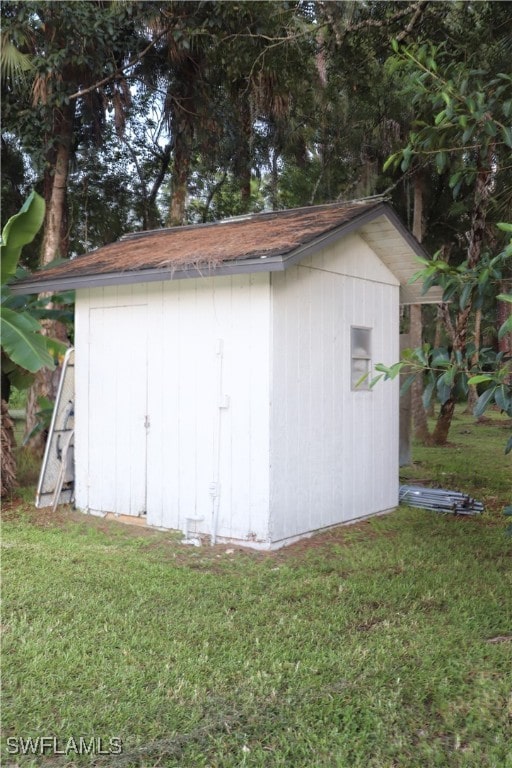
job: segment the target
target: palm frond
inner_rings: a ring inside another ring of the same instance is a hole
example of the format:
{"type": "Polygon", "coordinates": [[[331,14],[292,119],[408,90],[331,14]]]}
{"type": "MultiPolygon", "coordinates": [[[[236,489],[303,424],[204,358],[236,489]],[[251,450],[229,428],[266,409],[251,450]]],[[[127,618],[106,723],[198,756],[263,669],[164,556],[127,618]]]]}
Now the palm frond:
{"type": "Polygon", "coordinates": [[[21,52],[11,41],[7,35],[3,34],[0,38],[0,65],[1,77],[2,81],[10,79],[13,80],[23,78],[27,72],[33,69],[33,65],[30,56],[21,52]]]}

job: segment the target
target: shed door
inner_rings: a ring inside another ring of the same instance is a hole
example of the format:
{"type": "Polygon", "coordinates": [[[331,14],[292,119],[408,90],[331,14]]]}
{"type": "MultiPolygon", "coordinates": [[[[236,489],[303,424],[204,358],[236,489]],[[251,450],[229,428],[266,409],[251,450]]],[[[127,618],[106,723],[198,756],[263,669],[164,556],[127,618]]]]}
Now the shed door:
{"type": "Polygon", "coordinates": [[[111,512],[136,516],[146,512],[146,441],[148,421],[147,412],[147,339],[146,322],[147,310],[145,305],[98,308],[90,309],[89,422],[89,510],[111,512]]]}

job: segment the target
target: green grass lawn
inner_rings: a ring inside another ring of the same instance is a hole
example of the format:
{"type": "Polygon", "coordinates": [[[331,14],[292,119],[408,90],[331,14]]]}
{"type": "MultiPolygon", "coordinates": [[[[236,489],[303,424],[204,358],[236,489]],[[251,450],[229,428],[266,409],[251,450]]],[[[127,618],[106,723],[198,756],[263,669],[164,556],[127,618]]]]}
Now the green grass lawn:
{"type": "Polygon", "coordinates": [[[199,549],[182,546],[174,536],[86,517],[62,507],[55,516],[34,511],[24,490],[21,501],[5,505],[3,531],[3,766],[191,767],[288,766],[295,768],[423,768],[444,767],[505,768],[512,765],[512,539],[505,534],[506,518],[500,513],[511,496],[512,456],[504,457],[505,421],[496,415],[482,425],[458,414],[448,449],[415,448],[416,464],[403,470],[403,481],[430,480],[445,487],[467,491],[487,505],[483,517],[464,518],[405,508],[360,524],[338,528],[273,554],[253,553],[224,546],[199,549]],[[100,739],[105,752],[110,738],[122,739],[121,754],[20,756],[7,753],[7,737],[56,737],[61,750],[69,738],[100,739]]]}

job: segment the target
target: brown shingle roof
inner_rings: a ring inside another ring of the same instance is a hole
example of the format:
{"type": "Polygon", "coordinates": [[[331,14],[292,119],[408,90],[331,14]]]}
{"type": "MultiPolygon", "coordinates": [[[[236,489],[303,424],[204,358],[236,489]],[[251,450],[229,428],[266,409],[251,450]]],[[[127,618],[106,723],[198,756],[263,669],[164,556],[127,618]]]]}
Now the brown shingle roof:
{"type": "Polygon", "coordinates": [[[281,271],[353,231],[357,231],[394,275],[401,285],[401,303],[422,303],[439,302],[441,298],[440,288],[431,288],[427,295],[423,295],[421,283],[410,284],[419,267],[414,255],[428,256],[422,247],[400,221],[390,206],[378,199],[363,200],[258,214],[214,223],[136,233],[72,260],[41,271],[10,286],[13,293],[34,293],[185,278],[260,272],[281,271]]]}
{"type": "Polygon", "coordinates": [[[335,204],[260,214],[223,221],[212,224],[178,227],[134,234],[67,262],[32,275],[30,281],[66,277],[154,269],[170,270],[190,266],[214,267],[224,262],[284,255],[367,212],[381,203],[355,203],[335,204]]]}

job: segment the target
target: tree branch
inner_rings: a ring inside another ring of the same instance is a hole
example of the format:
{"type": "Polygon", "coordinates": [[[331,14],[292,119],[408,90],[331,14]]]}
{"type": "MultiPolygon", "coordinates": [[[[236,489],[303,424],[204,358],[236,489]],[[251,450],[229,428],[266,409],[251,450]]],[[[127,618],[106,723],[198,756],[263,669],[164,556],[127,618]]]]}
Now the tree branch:
{"type": "Polygon", "coordinates": [[[170,160],[172,150],[174,146],[174,140],[171,140],[164,148],[160,155],[160,169],[153,184],[149,195],[148,202],[152,205],[154,204],[159,190],[167,172],[170,160]]]}
{"type": "Polygon", "coordinates": [[[406,28],[397,36],[397,40],[402,40],[410,32],[428,4],[430,0],[420,0],[420,2],[409,4],[392,15],[387,18],[381,19],[365,19],[356,23],[346,23],[341,30],[336,28],[338,24],[333,18],[329,7],[330,3],[321,3],[322,9],[328,19],[327,23],[335,28],[336,43],[340,45],[348,33],[356,32],[363,29],[372,28],[382,28],[390,25],[414,11],[414,14],[406,28]]]}
{"type": "Polygon", "coordinates": [[[202,215],[202,222],[206,224],[208,212],[214,196],[221,188],[227,179],[228,173],[227,169],[225,169],[221,178],[210,190],[205,205],[202,215]]]}
{"type": "Polygon", "coordinates": [[[72,100],[80,98],[110,82],[116,79],[119,79],[125,76],[125,70],[131,68],[141,60],[156,44],[167,32],[169,30],[166,29],[159,33],[146,47],[142,52],[124,66],[117,69],[108,76],[88,87],[80,90],[70,95],[68,98],[72,100]]]}
{"type": "Polygon", "coordinates": [[[418,20],[422,15],[425,9],[429,5],[429,0],[422,0],[418,4],[415,12],[409,23],[404,30],[397,35],[396,40],[400,42],[411,32],[414,26],[418,20]]]}
{"type": "Polygon", "coordinates": [[[439,307],[438,311],[445,328],[447,334],[451,342],[453,343],[455,336],[455,329],[452,322],[449,312],[449,305],[446,303],[442,303],[439,307]]]}

